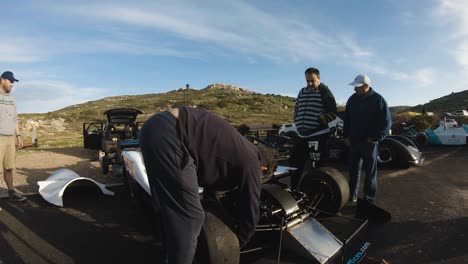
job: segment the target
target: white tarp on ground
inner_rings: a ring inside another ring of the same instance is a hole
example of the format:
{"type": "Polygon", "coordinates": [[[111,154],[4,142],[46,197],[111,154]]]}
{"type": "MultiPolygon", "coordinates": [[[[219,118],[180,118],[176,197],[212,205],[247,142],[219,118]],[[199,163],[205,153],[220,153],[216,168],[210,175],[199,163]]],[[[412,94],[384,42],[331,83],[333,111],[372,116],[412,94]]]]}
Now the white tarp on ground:
{"type": "Polygon", "coordinates": [[[48,202],[58,206],[63,207],[63,202],[62,198],[66,188],[72,183],[78,181],[87,181],[95,183],[101,190],[103,194],[114,195],[112,191],[107,190],[104,184],[99,183],[92,179],[80,176],[72,170],[66,169],[61,169],[54,172],[47,180],[38,182],[40,195],[48,202]]]}

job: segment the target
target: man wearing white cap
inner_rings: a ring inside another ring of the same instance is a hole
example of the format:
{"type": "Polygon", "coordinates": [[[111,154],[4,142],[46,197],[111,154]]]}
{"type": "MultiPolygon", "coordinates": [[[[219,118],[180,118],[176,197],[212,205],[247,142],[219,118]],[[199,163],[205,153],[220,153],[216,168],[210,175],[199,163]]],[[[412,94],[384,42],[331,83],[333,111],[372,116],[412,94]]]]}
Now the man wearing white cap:
{"type": "Polygon", "coordinates": [[[361,169],[363,162],[366,175],[364,186],[364,199],[374,205],[377,188],[377,148],[378,144],[389,132],[391,125],[391,115],[387,103],[383,97],[371,88],[371,82],[368,76],[360,74],[349,85],[354,86],[355,93],[347,101],[344,120],[344,136],[346,145],[350,146],[351,158],[351,162],[349,171],[350,175],[350,181],[349,183],[351,195],[350,200],[356,203],[359,193],[361,169]]]}

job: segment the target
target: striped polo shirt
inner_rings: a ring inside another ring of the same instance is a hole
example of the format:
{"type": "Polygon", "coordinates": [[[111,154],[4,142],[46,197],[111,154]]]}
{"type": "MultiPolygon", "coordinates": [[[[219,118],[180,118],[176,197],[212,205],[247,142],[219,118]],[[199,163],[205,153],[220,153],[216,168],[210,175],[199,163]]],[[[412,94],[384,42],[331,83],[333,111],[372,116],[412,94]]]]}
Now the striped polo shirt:
{"type": "Polygon", "coordinates": [[[17,115],[16,110],[15,97],[9,94],[0,93],[0,135],[15,135],[15,131],[17,123],[17,115]]]}
{"type": "Polygon", "coordinates": [[[307,134],[311,131],[316,129],[320,126],[320,122],[319,118],[324,112],[324,106],[322,102],[320,91],[312,88],[304,87],[300,91],[296,99],[296,102],[294,116],[294,121],[299,133],[303,135],[307,134]]]}

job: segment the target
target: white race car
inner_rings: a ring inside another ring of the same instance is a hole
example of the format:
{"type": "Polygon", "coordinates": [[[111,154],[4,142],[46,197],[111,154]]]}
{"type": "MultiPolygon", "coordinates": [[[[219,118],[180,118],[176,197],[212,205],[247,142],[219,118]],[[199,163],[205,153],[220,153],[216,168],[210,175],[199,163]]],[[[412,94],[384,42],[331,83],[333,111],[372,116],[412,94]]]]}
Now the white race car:
{"type": "Polygon", "coordinates": [[[416,142],[418,146],[423,146],[428,144],[439,145],[464,145],[468,143],[468,125],[459,125],[454,119],[442,118],[439,123],[435,128],[431,129],[427,129],[426,131],[418,133],[415,138],[415,142],[416,142]]]}

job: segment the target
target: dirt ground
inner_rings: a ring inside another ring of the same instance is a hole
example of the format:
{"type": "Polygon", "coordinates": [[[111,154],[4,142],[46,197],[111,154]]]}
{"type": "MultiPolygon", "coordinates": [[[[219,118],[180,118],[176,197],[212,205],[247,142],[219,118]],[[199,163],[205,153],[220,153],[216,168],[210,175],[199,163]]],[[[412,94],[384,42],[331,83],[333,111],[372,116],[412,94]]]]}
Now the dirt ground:
{"type": "MultiPolygon", "coordinates": [[[[24,194],[30,194],[37,193],[39,187],[37,184],[38,181],[46,180],[51,174],[60,169],[65,168],[72,170],[82,177],[87,177],[95,180],[101,183],[106,184],[118,183],[122,182],[122,178],[118,176],[114,176],[111,169],[108,175],[104,176],[101,172],[99,161],[97,159],[97,151],[84,149],[79,147],[74,147],[70,148],[38,149],[32,148],[28,148],[17,151],[16,166],[16,171],[14,175],[14,185],[17,190],[24,194]]],[[[0,179],[0,197],[4,197],[7,193],[6,185],[4,179],[0,179]]]]}
{"type": "MultiPolygon", "coordinates": [[[[365,234],[365,241],[372,243],[367,255],[380,259],[384,259],[390,263],[468,263],[468,237],[465,232],[468,228],[468,147],[429,147],[422,150],[426,156],[426,162],[423,167],[414,167],[407,169],[379,169],[378,188],[378,205],[392,213],[392,221],[382,225],[370,225],[365,234]]],[[[3,209],[0,219],[0,229],[4,233],[0,238],[0,247],[3,252],[0,256],[0,263],[44,263],[92,263],[87,259],[81,259],[94,248],[107,253],[112,251],[123,252],[116,258],[132,256],[132,250],[142,250],[137,255],[147,259],[137,263],[147,263],[154,255],[154,245],[157,241],[147,238],[151,225],[130,201],[128,194],[122,190],[113,198],[105,197],[107,202],[97,209],[93,207],[102,204],[93,200],[83,206],[81,197],[77,206],[58,210],[45,202],[36,195],[31,195],[26,203],[10,204],[7,199],[0,199],[0,205],[3,209]],[[84,235],[77,242],[64,240],[62,233],[79,231],[84,235]],[[37,256],[61,256],[66,253],[68,258],[60,258],[56,261],[37,262],[37,256]],[[56,230],[66,221],[70,221],[69,227],[73,226],[73,230],[64,229],[56,230]],[[122,245],[132,245],[116,249],[112,241],[123,240],[122,245]],[[58,253],[42,245],[44,240],[55,247],[58,253]],[[97,241],[84,251],[82,244],[87,244],[91,240],[97,241]],[[134,234],[142,239],[133,239],[134,234]],[[32,238],[31,231],[38,236],[32,238]]],[[[18,190],[27,194],[37,193],[38,187],[37,182],[45,179],[55,171],[62,168],[68,168],[85,177],[89,177],[105,184],[120,183],[122,178],[114,175],[102,176],[97,158],[97,153],[79,148],[67,148],[43,150],[28,148],[18,152],[15,185],[18,190]]],[[[266,254],[245,263],[276,263],[276,254],[266,254]]],[[[1,190],[5,194],[5,185],[2,179],[1,190]]]]}

